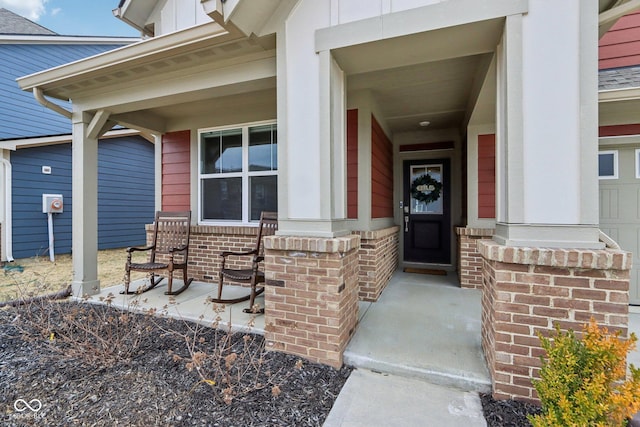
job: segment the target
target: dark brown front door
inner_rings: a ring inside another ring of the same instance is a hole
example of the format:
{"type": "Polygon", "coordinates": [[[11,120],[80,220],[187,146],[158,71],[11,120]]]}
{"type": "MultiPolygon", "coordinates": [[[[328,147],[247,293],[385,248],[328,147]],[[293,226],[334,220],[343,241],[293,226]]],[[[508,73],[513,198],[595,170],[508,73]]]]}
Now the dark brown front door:
{"type": "Polygon", "coordinates": [[[404,179],[403,216],[404,244],[404,261],[413,262],[450,264],[451,235],[450,194],[451,185],[450,178],[450,159],[404,160],[404,179]]]}

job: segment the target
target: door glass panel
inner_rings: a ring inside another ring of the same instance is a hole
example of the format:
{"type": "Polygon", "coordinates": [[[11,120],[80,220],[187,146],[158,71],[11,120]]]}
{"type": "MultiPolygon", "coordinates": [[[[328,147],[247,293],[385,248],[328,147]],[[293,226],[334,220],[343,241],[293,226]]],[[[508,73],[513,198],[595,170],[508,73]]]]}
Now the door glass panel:
{"type": "Polygon", "coordinates": [[[443,164],[434,164],[432,165],[415,165],[411,166],[410,173],[411,187],[410,191],[411,197],[410,204],[411,214],[443,214],[443,184],[442,180],[443,164]]]}

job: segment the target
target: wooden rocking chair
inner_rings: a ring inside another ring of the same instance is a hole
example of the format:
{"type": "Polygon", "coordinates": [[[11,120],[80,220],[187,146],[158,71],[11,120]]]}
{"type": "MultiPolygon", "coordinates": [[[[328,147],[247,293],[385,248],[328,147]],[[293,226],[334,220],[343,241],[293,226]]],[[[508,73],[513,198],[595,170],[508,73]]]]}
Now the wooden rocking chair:
{"type": "Polygon", "coordinates": [[[156,275],[158,270],[165,270],[168,274],[168,287],[165,295],[177,295],[187,289],[194,278],[188,278],[187,273],[191,212],[169,212],[157,211],[155,219],[152,245],[145,247],[127,247],[127,260],[125,268],[125,288],[122,294],[131,294],[142,293],[152,289],[160,283],[164,277],[156,275]],[[149,283],[146,287],[133,291],[129,291],[130,271],[141,271],[149,274],[149,283]],[[183,286],[176,291],[172,291],[173,275],[174,270],[183,270],[183,286]],[[148,261],[144,263],[132,263],[132,254],[139,251],[150,251],[148,261]],[[161,255],[160,260],[155,259],[157,255],[161,255]]]}
{"type": "Polygon", "coordinates": [[[221,253],[222,261],[219,273],[218,293],[217,298],[212,298],[212,302],[232,304],[243,301],[250,300],[248,308],[242,310],[247,313],[253,313],[255,312],[264,313],[264,308],[258,311],[254,311],[255,297],[264,292],[264,285],[258,288],[258,285],[265,282],[265,278],[264,271],[259,270],[259,265],[265,259],[261,250],[261,244],[263,236],[272,235],[277,231],[277,213],[273,212],[262,212],[256,241],[254,249],[244,252],[234,252],[226,251],[221,253]],[[246,295],[240,297],[227,299],[222,299],[222,291],[225,278],[235,282],[250,284],[250,292],[246,295]],[[241,269],[235,269],[227,268],[226,264],[229,257],[247,257],[252,256],[249,268],[241,269]]]}

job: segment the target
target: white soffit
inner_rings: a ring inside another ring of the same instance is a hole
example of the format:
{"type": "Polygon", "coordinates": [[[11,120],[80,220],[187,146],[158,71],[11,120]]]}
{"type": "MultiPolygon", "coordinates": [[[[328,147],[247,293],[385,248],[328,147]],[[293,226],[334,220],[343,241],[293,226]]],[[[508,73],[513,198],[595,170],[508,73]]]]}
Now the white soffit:
{"type": "Polygon", "coordinates": [[[238,48],[233,46],[233,42],[247,39],[241,33],[226,29],[216,23],[212,22],[181,31],[149,39],[101,54],[17,79],[19,86],[24,90],[31,90],[38,86],[48,96],[64,100],[70,99],[74,93],[83,92],[119,81],[127,81],[145,74],[162,72],[172,68],[186,67],[187,62],[210,61],[219,58],[221,53],[232,55],[238,48]]]}

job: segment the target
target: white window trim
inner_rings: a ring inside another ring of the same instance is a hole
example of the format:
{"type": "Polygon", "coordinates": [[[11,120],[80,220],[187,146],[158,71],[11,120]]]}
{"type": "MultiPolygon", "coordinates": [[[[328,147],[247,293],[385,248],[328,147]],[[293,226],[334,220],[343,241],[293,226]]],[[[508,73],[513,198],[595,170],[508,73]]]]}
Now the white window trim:
{"type": "Polygon", "coordinates": [[[614,174],[610,176],[599,176],[599,179],[602,180],[618,179],[619,175],[618,160],[618,150],[603,150],[598,152],[598,155],[605,154],[612,154],[613,156],[613,163],[614,174]]]}
{"type": "Polygon", "coordinates": [[[267,120],[222,126],[198,129],[198,141],[197,145],[198,155],[198,161],[197,165],[198,171],[198,192],[197,196],[198,202],[198,225],[227,226],[258,226],[258,220],[251,221],[249,217],[249,177],[254,176],[278,176],[278,170],[270,171],[249,171],[249,128],[264,125],[277,124],[277,120],[267,120]],[[238,172],[207,174],[201,174],[201,168],[202,157],[201,142],[202,134],[214,131],[222,131],[242,128],[242,171],[238,172]],[[204,178],[221,178],[242,177],[242,220],[208,220],[202,219],[202,182],[204,178]]]}
{"type": "Polygon", "coordinates": [[[635,154],[634,158],[635,166],[635,177],[636,179],[640,179],[640,149],[635,149],[635,154]]]}

